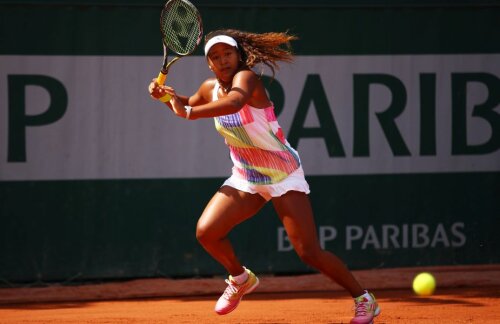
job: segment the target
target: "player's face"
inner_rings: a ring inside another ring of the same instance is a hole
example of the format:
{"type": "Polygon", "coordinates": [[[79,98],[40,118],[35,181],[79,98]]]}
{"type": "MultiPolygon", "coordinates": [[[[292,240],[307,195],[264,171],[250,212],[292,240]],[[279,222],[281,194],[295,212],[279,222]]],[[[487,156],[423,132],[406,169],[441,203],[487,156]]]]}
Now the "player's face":
{"type": "Polygon", "coordinates": [[[214,45],[210,50],[207,57],[208,59],[208,64],[210,68],[216,75],[219,79],[226,82],[230,82],[237,71],[239,66],[240,59],[240,55],[237,49],[234,47],[224,43],[220,43],[214,45]]]}

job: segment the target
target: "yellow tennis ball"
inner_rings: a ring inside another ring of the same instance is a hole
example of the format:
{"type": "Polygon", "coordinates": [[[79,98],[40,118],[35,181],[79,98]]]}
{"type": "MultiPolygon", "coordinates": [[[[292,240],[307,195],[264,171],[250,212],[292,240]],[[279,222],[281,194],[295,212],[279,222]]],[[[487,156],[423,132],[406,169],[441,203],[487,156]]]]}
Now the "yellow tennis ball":
{"type": "Polygon", "coordinates": [[[414,278],[413,283],[413,289],[416,294],[420,296],[428,296],[433,294],[435,290],[436,286],[436,281],[433,275],[427,272],[424,272],[419,274],[414,278]]]}

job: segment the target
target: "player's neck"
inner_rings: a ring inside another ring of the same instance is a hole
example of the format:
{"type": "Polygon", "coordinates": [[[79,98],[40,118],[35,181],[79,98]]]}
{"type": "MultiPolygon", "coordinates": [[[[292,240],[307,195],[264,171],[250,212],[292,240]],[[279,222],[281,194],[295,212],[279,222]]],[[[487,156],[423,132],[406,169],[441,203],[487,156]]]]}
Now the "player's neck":
{"type": "Polygon", "coordinates": [[[232,86],[232,81],[228,82],[225,82],[217,78],[217,80],[222,91],[226,94],[231,90],[232,86]]]}

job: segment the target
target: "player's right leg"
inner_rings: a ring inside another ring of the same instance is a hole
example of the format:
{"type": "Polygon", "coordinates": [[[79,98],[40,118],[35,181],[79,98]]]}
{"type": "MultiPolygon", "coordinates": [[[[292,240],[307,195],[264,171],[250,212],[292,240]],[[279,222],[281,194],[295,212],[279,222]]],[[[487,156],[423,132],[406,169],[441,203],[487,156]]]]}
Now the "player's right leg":
{"type": "Polygon", "coordinates": [[[355,303],[355,315],[350,324],[368,324],[372,322],[374,317],[380,313],[380,309],[373,296],[364,290],[345,265],[337,256],[332,253],[321,248],[317,235],[312,209],[308,196],[304,192],[290,191],[285,194],[272,200],[275,208],[287,232],[289,239],[300,258],[307,264],[321,272],[346,289],[354,299],[355,303]]]}
{"type": "Polygon", "coordinates": [[[258,284],[258,278],[250,271],[242,266],[235,254],[232,245],[227,236],[232,229],[238,224],[251,217],[257,213],[266,202],[260,195],[243,192],[228,186],[222,186],[212,198],[206,207],[198,222],[196,232],[197,239],[209,254],[222,265],[229,273],[228,285],[225,291],[216,304],[216,312],[221,315],[226,314],[235,309],[244,295],[253,291],[258,284]]]}

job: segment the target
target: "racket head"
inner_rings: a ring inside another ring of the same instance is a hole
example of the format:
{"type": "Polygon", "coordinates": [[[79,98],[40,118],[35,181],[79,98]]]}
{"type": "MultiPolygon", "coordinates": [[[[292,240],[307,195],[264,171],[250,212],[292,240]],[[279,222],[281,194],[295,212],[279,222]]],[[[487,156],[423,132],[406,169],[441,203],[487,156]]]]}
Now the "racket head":
{"type": "Polygon", "coordinates": [[[165,4],[160,17],[160,27],[166,57],[167,48],[181,56],[189,55],[194,51],[201,41],[203,33],[202,21],[201,16],[197,8],[192,3],[187,0],[170,0],[165,4]]]}

